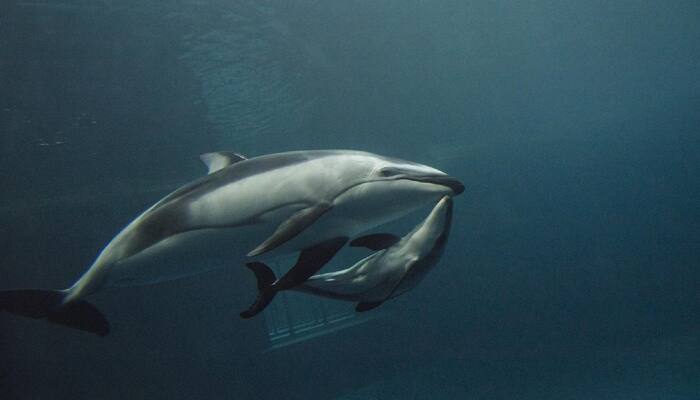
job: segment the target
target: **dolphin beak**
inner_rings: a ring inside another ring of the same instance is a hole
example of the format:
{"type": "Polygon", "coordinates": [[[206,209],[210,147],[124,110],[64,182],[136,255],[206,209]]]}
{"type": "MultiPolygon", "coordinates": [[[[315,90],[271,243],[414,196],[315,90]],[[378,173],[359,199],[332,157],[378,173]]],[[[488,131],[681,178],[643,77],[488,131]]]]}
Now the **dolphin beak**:
{"type": "Polygon", "coordinates": [[[457,179],[448,175],[433,175],[420,180],[448,187],[453,191],[454,195],[458,195],[464,192],[465,186],[457,179]]]}

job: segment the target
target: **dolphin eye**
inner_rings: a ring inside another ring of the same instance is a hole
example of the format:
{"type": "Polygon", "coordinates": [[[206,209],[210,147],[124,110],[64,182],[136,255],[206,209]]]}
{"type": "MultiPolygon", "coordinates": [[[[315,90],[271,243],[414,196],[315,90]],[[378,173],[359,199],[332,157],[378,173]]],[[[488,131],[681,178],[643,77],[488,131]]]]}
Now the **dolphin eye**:
{"type": "Polygon", "coordinates": [[[389,177],[393,176],[398,175],[399,172],[396,169],[392,168],[383,168],[379,170],[379,175],[383,177],[389,177]]]}

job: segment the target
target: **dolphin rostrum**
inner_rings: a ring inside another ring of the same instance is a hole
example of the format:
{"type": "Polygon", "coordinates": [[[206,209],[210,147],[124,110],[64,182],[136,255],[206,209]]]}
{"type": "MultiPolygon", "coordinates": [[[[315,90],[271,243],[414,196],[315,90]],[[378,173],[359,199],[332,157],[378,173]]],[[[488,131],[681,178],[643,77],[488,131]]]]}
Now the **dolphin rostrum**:
{"type": "Polygon", "coordinates": [[[209,153],[200,157],[209,168],[209,174],[174,191],[143,212],[110,241],[87,271],[70,287],[64,290],[46,290],[28,289],[0,291],[0,310],[61,324],[102,335],[109,333],[109,323],[95,307],[83,299],[87,296],[105,288],[149,284],[190,275],[232,264],[243,263],[248,257],[271,256],[300,251],[298,262],[285,276],[286,287],[293,287],[314,274],[351,238],[362,232],[405,215],[446,195],[460,194],[465,188],[459,181],[434,168],[419,164],[359,151],[330,150],[280,152],[251,158],[228,152],[209,153]]]}
{"type": "MultiPolygon", "coordinates": [[[[351,246],[362,246],[378,251],[363,259],[346,269],[312,276],[305,282],[289,289],[323,297],[354,302],[358,302],[356,310],[360,312],[375,308],[387,300],[401,295],[416,286],[429,271],[437,264],[441,257],[450,232],[453,210],[452,199],[446,195],[436,205],[426,219],[407,235],[400,239],[390,234],[373,234],[358,238],[351,242],[351,246]]],[[[244,318],[249,318],[261,312],[271,301],[277,292],[285,289],[278,286],[283,279],[277,280],[273,271],[263,263],[257,261],[245,264],[255,273],[258,284],[259,294],[252,306],[240,315],[244,318]]]]}

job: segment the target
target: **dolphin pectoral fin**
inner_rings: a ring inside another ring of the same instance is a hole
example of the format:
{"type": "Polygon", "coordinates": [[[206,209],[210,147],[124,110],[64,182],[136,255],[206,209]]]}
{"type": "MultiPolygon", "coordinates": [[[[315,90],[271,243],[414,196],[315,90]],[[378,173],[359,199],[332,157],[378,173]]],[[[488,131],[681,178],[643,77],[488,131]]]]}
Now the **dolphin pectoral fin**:
{"type": "Polygon", "coordinates": [[[350,244],[351,247],[365,247],[371,250],[380,250],[385,249],[391,246],[400,241],[400,237],[389,233],[376,233],[359,237],[351,241],[350,244]]]}
{"type": "Polygon", "coordinates": [[[284,276],[274,283],[273,287],[279,290],[283,290],[290,289],[301,284],[321,269],[344,245],[348,239],[347,237],[339,237],[322,242],[315,246],[303,250],[300,255],[296,263],[284,276]]]}
{"type": "Polygon", "coordinates": [[[267,239],[252,251],[247,254],[251,257],[257,256],[275,248],[291,239],[315,222],[320,217],[332,208],[331,202],[322,202],[298,211],[289,218],[280,224],[274,233],[267,239]]]}
{"type": "Polygon", "coordinates": [[[211,174],[215,172],[228,166],[247,159],[246,157],[242,155],[237,153],[227,152],[217,152],[207,153],[200,155],[200,158],[204,164],[208,167],[208,174],[211,174]]]}
{"type": "Polygon", "coordinates": [[[362,302],[358,303],[355,309],[358,312],[363,312],[371,310],[383,304],[383,301],[379,301],[377,302],[362,302]]]}

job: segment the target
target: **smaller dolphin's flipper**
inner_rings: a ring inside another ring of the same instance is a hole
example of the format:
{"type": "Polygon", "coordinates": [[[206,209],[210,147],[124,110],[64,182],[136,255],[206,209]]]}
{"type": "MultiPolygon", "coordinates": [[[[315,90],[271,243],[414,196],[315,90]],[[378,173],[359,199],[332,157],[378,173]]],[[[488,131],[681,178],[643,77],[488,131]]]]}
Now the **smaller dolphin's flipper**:
{"type": "Polygon", "coordinates": [[[401,238],[395,235],[388,233],[376,233],[359,237],[351,241],[350,244],[351,247],[365,247],[371,250],[382,250],[387,248],[395,244],[401,240],[401,238]]]}
{"type": "Polygon", "coordinates": [[[346,237],[337,237],[323,242],[315,246],[303,250],[300,255],[295,265],[272,286],[279,290],[285,290],[290,289],[299,285],[318,272],[345,244],[349,239],[346,237]]]}
{"type": "Polygon", "coordinates": [[[274,233],[262,243],[247,255],[251,257],[260,255],[273,249],[286,242],[314,223],[320,217],[332,208],[331,204],[327,202],[322,202],[309,207],[305,208],[297,212],[280,224],[274,233]]]}
{"type": "Polygon", "coordinates": [[[6,311],[10,313],[36,319],[45,319],[51,322],[90,332],[105,337],[109,332],[109,323],[96,307],[84,300],[79,300],[63,304],[64,298],[68,295],[67,291],[53,290],[20,289],[22,290],[6,290],[0,291],[0,311],[6,311]]]}
{"type": "Polygon", "coordinates": [[[245,264],[255,275],[259,292],[259,293],[254,303],[245,311],[240,313],[241,318],[247,319],[256,315],[266,308],[275,296],[277,292],[272,286],[276,279],[274,272],[266,265],[260,262],[253,262],[245,264]]]}
{"type": "Polygon", "coordinates": [[[358,303],[355,309],[358,312],[363,312],[371,310],[383,304],[383,301],[379,301],[377,302],[362,302],[358,303]]]}

